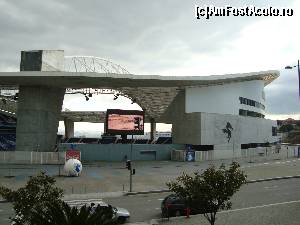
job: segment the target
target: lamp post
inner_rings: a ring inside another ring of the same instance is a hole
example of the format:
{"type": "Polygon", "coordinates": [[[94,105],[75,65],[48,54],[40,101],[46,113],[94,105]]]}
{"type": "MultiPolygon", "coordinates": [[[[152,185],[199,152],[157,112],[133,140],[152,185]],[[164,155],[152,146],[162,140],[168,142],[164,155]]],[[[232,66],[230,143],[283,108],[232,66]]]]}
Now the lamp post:
{"type": "Polygon", "coordinates": [[[292,69],[296,67],[297,67],[298,73],[298,82],[299,86],[298,84],[299,90],[299,99],[300,97],[300,72],[299,59],[297,65],[291,66],[286,66],[285,69],[292,69]]]}

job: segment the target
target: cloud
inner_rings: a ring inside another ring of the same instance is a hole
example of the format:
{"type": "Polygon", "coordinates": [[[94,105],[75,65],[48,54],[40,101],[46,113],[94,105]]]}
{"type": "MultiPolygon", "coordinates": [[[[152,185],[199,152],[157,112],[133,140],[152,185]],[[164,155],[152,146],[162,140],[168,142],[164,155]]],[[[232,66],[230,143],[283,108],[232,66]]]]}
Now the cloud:
{"type": "Polygon", "coordinates": [[[300,114],[300,102],[299,93],[298,76],[297,71],[295,68],[294,70],[288,71],[281,70],[281,76],[268,86],[265,88],[266,96],[266,109],[268,114],[289,114],[291,115],[296,114],[300,114]]]}
{"type": "MultiPolygon", "coordinates": [[[[0,0],[0,26],[1,30],[0,43],[1,50],[0,59],[0,71],[15,71],[19,70],[20,50],[43,49],[64,49],[66,55],[93,55],[108,59],[122,65],[132,73],[142,74],[179,75],[203,75],[248,72],[272,69],[282,69],[287,64],[293,63],[299,57],[300,47],[298,39],[300,35],[298,27],[299,16],[296,12],[300,9],[300,3],[296,1],[242,1],[230,1],[230,6],[240,6],[244,5],[290,7],[294,9],[295,15],[290,17],[214,17],[209,20],[196,20],[194,16],[194,4],[222,6],[228,5],[228,1],[196,1],[168,0],[163,1],[157,0],[150,1],[146,0],[113,0],[109,1],[99,0],[84,1],[80,0],[54,0],[50,1],[30,0],[25,1],[13,0],[0,0]]],[[[266,87],[267,103],[268,114],[279,114],[300,113],[299,109],[297,89],[297,78],[292,71],[282,71],[281,77],[266,87]]],[[[65,96],[64,107],[79,110],[101,110],[106,107],[118,107],[117,102],[111,102],[108,97],[93,97],[88,103],[83,99],[65,96]]],[[[124,100],[120,107],[132,107],[131,103],[124,100]]]]}

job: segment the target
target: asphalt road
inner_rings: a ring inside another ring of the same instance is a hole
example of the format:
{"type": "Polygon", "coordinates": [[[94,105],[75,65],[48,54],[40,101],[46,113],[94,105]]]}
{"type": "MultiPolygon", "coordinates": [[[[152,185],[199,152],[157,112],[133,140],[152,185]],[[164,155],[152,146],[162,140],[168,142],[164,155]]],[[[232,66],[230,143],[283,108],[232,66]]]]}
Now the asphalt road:
{"type": "MultiPolygon", "coordinates": [[[[233,211],[228,213],[238,212],[240,211],[244,217],[249,219],[248,214],[254,209],[258,209],[261,214],[265,208],[269,210],[268,215],[271,219],[274,218],[273,224],[277,224],[276,215],[278,215],[278,211],[286,211],[286,214],[297,215],[299,214],[300,198],[300,181],[299,177],[294,179],[280,180],[248,184],[242,187],[240,191],[232,198],[233,206],[233,211]]],[[[135,222],[148,221],[154,218],[160,218],[160,206],[162,199],[169,193],[161,193],[157,194],[148,194],[128,196],[124,196],[116,198],[106,198],[105,201],[115,206],[123,207],[127,209],[131,212],[131,217],[130,222],[135,222]]],[[[8,217],[14,214],[10,203],[0,203],[0,225],[8,225],[9,221],[8,217]]],[[[286,218],[293,220],[293,215],[286,218]]],[[[254,221],[259,218],[252,216],[254,221]]],[[[247,224],[252,224],[249,220],[247,224]]],[[[288,220],[286,224],[289,224],[288,220]]]]}
{"type": "MultiPolygon", "coordinates": [[[[241,190],[232,198],[233,210],[241,210],[245,215],[250,210],[258,208],[276,207],[280,205],[281,210],[292,210],[294,206],[290,203],[298,203],[298,208],[299,210],[300,196],[300,178],[295,179],[281,180],[264,182],[248,184],[241,188],[241,190]]],[[[137,195],[131,196],[125,196],[117,198],[108,198],[103,200],[113,205],[123,207],[127,209],[131,212],[131,222],[135,222],[148,221],[154,218],[160,218],[160,206],[162,199],[169,193],[162,193],[158,194],[137,195]]],[[[276,213],[276,210],[271,210],[272,213],[276,213]]],[[[268,215],[272,218],[272,214],[268,215]]],[[[273,224],[277,224],[275,220],[273,224]]],[[[296,213],[300,213],[296,211],[296,213]]]]}

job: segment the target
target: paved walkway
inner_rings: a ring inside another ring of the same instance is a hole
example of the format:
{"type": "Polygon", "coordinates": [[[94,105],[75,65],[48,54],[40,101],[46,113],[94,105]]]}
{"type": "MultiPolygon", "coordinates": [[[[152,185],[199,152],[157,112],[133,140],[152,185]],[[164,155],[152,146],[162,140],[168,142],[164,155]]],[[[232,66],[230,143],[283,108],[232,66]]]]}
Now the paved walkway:
{"type": "MultiPolygon", "coordinates": [[[[92,198],[98,198],[102,196],[118,196],[129,190],[129,172],[125,167],[125,163],[116,162],[112,163],[104,162],[100,162],[92,164],[84,164],[82,173],[80,177],[71,177],[59,176],[59,166],[55,165],[0,165],[0,184],[12,188],[17,188],[23,186],[31,175],[35,175],[38,171],[43,170],[50,175],[55,176],[58,186],[64,189],[65,195],[68,199],[82,198],[86,195],[92,198]]],[[[133,177],[133,191],[142,191],[167,189],[166,182],[172,180],[183,173],[181,172],[191,173],[195,171],[202,171],[211,165],[219,166],[221,163],[230,164],[232,160],[219,160],[215,161],[195,162],[150,161],[133,162],[133,166],[136,170],[136,174],[133,177]]],[[[282,176],[300,175],[300,160],[297,158],[284,158],[280,160],[264,161],[260,159],[253,163],[253,159],[249,164],[249,159],[242,159],[238,160],[247,175],[249,180],[282,176]]],[[[62,174],[62,168],[60,170],[62,174]]]]}

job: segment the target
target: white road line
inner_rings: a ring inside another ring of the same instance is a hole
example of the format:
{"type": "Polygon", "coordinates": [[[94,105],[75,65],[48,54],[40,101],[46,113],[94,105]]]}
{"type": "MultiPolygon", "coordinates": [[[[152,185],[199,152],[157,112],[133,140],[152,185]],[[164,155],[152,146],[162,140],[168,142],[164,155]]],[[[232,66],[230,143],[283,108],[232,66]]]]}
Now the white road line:
{"type": "Polygon", "coordinates": [[[165,199],[158,199],[158,201],[163,201],[165,199]]]}
{"type": "Polygon", "coordinates": [[[266,186],[263,188],[267,189],[276,188],[279,186],[275,185],[273,186],[266,186]]]}
{"type": "Polygon", "coordinates": [[[292,161],[286,161],[286,163],[290,163],[292,161]]]}
{"type": "Polygon", "coordinates": [[[300,201],[300,200],[295,200],[297,201],[292,201],[284,202],[276,203],[265,205],[256,206],[243,208],[230,210],[222,211],[219,213],[224,213],[233,212],[246,210],[253,209],[268,207],[276,206],[279,205],[290,204],[299,203],[300,201]]]}
{"type": "Polygon", "coordinates": [[[155,210],[160,210],[160,208],[155,208],[155,210]]]}
{"type": "Polygon", "coordinates": [[[269,165],[271,163],[264,163],[264,165],[269,165]]]}

